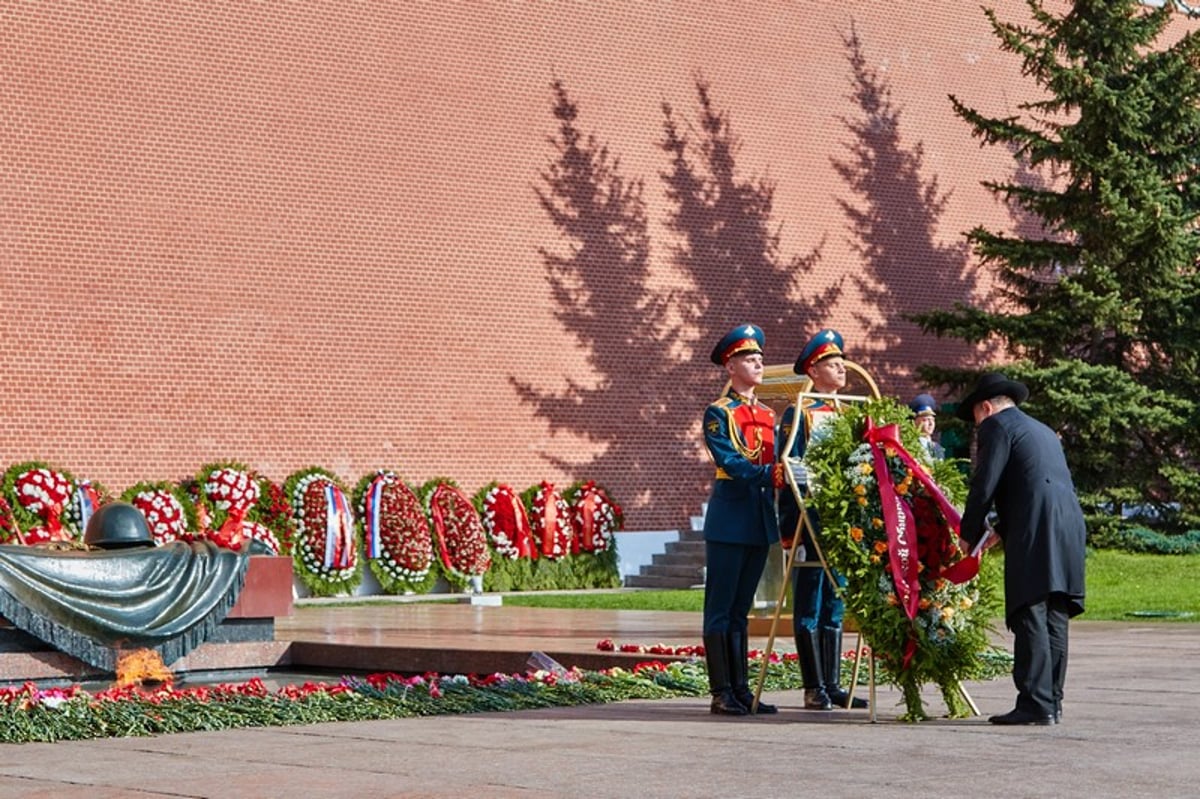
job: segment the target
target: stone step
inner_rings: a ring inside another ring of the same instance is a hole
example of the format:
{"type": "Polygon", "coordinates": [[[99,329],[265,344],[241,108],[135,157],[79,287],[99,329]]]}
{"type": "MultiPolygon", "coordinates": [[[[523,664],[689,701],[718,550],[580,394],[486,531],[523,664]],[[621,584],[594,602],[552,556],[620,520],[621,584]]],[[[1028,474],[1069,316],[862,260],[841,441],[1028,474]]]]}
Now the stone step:
{"type": "Polygon", "coordinates": [[[672,555],[688,555],[699,554],[703,556],[706,551],[705,542],[697,540],[681,540],[667,543],[664,548],[665,554],[672,555]]]}
{"type": "Polygon", "coordinates": [[[641,575],[688,578],[694,583],[698,583],[702,580],[704,564],[667,563],[640,566],[641,575]]]}
{"type": "Polygon", "coordinates": [[[625,580],[626,587],[635,588],[680,589],[688,589],[698,584],[698,578],[689,579],[674,577],[666,577],[651,575],[628,575],[625,580]]]}
{"type": "Polygon", "coordinates": [[[678,552],[673,553],[661,554],[653,554],[651,566],[659,566],[678,565],[699,568],[706,565],[706,559],[703,552],[696,553],[678,552]]]}

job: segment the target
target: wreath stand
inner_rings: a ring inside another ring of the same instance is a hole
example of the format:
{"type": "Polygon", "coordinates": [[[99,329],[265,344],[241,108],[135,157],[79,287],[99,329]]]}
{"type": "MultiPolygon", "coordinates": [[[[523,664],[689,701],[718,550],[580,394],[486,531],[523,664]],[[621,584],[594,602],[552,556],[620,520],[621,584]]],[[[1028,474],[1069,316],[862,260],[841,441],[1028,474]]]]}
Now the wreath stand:
{"type": "MultiPolygon", "coordinates": [[[[824,570],[835,592],[842,598],[842,589],[836,581],[809,520],[807,505],[796,474],[801,459],[787,458],[786,479],[799,509],[799,519],[793,538],[793,544],[785,561],[783,578],[776,601],[750,712],[756,711],[762,693],[782,611],[793,568],[818,568],[816,564],[794,564],[805,527],[809,529],[809,538],[817,554],[820,568],[824,570]]],[[[797,421],[793,424],[783,451],[792,451],[800,425],[798,421],[801,404],[805,398],[820,399],[830,402],[838,409],[843,402],[864,402],[882,397],[877,385],[862,366],[847,360],[846,368],[861,377],[869,389],[869,395],[838,394],[824,394],[811,392],[812,382],[808,377],[798,378],[790,365],[766,367],[763,384],[755,393],[762,399],[791,399],[797,421]]],[[[852,703],[859,677],[865,642],[868,653],[868,720],[876,724],[876,674],[874,650],[853,617],[846,618],[856,636],[855,657],[848,693],[848,704],[852,703]]],[[[960,682],[957,688],[974,714],[979,716],[979,709],[960,682]]]]}
{"type": "MultiPolygon", "coordinates": [[[[752,702],[751,713],[756,712],[763,688],[793,568],[819,568],[816,564],[795,564],[797,554],[801,548],[802,534],[807,527],[821,567],[840,598],[841,591],[809,522],[807,505],[796,474],[796,467],[802,465],[799,458],[786,458],[786,480],[798,507],[799,518],[785,562],[783,577],[776,600],[752,702]]],[[[801,403],[806,398],[826,400],[839,409],[843,402],[863,402],[881,397],[877,384],[862,367],[848,360],[845,367],[863,378],[870,390],[870,395],[813,393],[811,378],[795,376],[792,365],[766,367],[763,384],[755,393],[760,397],[790,399],[795,414],[794,422],[782,452],[791,452],[800,428],[799,419],[801,403]]],[[[859,626],[854,624],[856,658],[848,691],[848,704],[852,703],[862,661],[864,636],[859,626]]],[[[876,720],[875,659],[868,640],[867,647],[870,653],[868,664],[868,715],[873,724],[876,720]]]]}

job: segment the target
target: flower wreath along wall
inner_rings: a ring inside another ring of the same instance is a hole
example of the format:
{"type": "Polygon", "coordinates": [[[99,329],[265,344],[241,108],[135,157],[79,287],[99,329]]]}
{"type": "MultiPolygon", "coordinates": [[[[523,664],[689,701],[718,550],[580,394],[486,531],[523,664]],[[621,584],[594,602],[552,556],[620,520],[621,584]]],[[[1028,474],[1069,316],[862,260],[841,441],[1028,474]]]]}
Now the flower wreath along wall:
{"type": "Polygon", "coordinates": [[[54,542],[66,543],[82,541],[82,532],[75,518],[67,511],[75,490],[75,481],[71,474],[38,461],[18,463],[5,471],[3,492],[12,512],[11,538],[5,542],[35,544],[54,542]]]}
{"type": "Polygon", "coordinates": [[[452,480],[445,478],[435,478],[423,485],[419,492],[428,513],[440,565],[447,580],[453,586],[460,589],[469,587],[482,589],[483,577],[491,565],[491,555],[479,513],[471,502],[452,480]]]}
{"type": "Polygon", "coordinates": [[[520,496],[509,486],[494,481],[478,491],[472,500],[480,516],[491,550],[491,565],[484,577],[485,591],[529,590],[533,585],[533,567],[539,551],[534,543],[528,515],[520,496]]]}
{"type": "Polygon", "coordinates": [[[564,501],[570,509],[573,538],[578,544],[579,552],[572,555],[572,568],[578,586],[584,588],[615,588],[621,585],[615,535],[623,526],[623,515],[620,507],[612,502],[606,489],[590,480],[577,482],[562,493],[564,501]]]}
{"type": "Polygon", "coordinates": [[[988,674],[985,656],[993,649],[987,636],[999,608],[995,569],[986,569],[966,581],[953,566],[964,558],[958,547],[958,511],[965,501],[966,487],[955,461],[930,462],[918,441],[910,411],[889,399],[845,407],[822,439],[811,446],[805,458],[821,527],[820,541],[829,564],[845,577],[844,600],[883,669],[883,678],[902,690],[906,707],[904,721],[928,719],[919,693],[922,684],[935,683],[941,691],[951,717],[970,716],[970,708],[960,690],[961,682],[988,674]]]}
{"type": "Polygon", "coordinates": [[[534,565],[531,588],[538,590],[571,589],[578,587],[571,558],[572,541],[574,536],[571,521],[571,510],[561,492],[553,483],[543,481],[521,493],[529,519],[534,546],[539,548],[540,557],[534,565]]]}
{"type": "Polygon", "coordinates": [[[300,580],[314,596],[351,595],[362,580],[362,567],[351,505],[341,481],[332,473],[320,467],[311,467],[294,473],[285,480],[284,489],[292,504],[296,526],[296,535],[293,545],[294,568],[300,580]]]}
{"type": "Polygon", "coordinates": [[[151,536],[156,546],[161,546],[177,540],[190,540],[195,530],[195,507],[184,488],[169,482],[139,482],[122,493],[121,500],[131,504],[141,512],[146,519],[151,536]]]}
{"type": "Polygon", "coordinates": [[[414,491],[392,471],[378,470],[360,478],[352,493],[353,503],[363,542],[363,550],[368,566],[384,592],[389,594],[428,593],[436,582],[437,572],[434,565],[432,537],[424,507],[414,491]]]}

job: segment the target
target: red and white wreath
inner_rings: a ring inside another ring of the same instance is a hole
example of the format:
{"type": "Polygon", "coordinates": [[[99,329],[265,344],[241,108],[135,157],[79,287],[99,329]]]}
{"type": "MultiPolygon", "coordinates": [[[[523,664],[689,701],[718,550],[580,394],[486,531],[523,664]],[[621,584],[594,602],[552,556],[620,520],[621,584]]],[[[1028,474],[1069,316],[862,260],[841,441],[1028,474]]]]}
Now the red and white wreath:
{"type": "Polygon", "coordinates": [[[574,494],[571,517],[576,539],[582,551],[597,553],[607,551],[612,545],[614,534],[621,526],[620,510],[610,499],[606,491],[593,481],[587,481],[574,494]]]}
{"type": "Polygon", "coordinates": [[[562,558],[570,554],[573,539],[570,508],[561,494],[552,483],[542,481],[533,493],[530,503],[529,518],[533,540],[539,544],[542,556],[553,560],[562,558]]]}
{"type": "Polygon", "coordinates": [[[55,541],[71,541],[78,531],[63,526],[63,511],[71,497],[73,488],[70,479],[62,473],[50,468],[35,468],[23,472],[15,478],[14,486],[17,502],[24,508],[40,517],[44,524],[34,526],[24,532],[25,543],[32,544],[55,541]]]}
{"type": "Polygon", "coordinates": [[[160,488],[140,491],[131,498],[130,503],[145,515],[150,532],[155,544],[160,546],[178,540],[185,540],[189,538],[187,517],[184,507],[175,494],[168,490],[160,488]]]}
{"type": "Polygon", "coordinates": [[[509,560],[527,558],[536,559],[539,551],[533,544],[530,522],[525,507],[518,494],[508,485],[498,484],[487,491],[482,502],[481,521],[497,554],[509,560]]]}
{"type": "Polygon", "coordinates": [[[460,581],[483,575],[491,565],[491,558],[480,516],[471,502],[458,488],[448,481],[441,481],[428,488],[426,499],[432,528],[437,542],[440,559],[448,574],[460,581]]]}
{"type": "MultiPolygon", "coordinates": [[[[202,488],[205,497],[217,511],[224,511],[227,515],[222,524],[208,535],[218,545],[237,551],[241,549],[248,537],[253,535],[253,526],[245,524],[245,516],[260,498],[259,483],[245,470],[226,466],[210,470],[204,479],[202,488]]],[[[278,542],[274,541],[274,548],[278,552],[278,542]]]]}

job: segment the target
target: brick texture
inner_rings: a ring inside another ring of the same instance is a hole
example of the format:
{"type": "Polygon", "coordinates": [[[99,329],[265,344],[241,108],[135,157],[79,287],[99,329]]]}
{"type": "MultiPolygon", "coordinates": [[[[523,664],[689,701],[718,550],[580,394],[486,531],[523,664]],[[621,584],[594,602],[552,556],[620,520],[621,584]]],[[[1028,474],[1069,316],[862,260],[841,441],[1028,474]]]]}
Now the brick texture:
{"type": "MultiPolygon", "coordinates": [[[[879,373],[886,390],[908,397],[914,364],[987,357],[920,334],[899,315],[987,294],[990,286],[961,245],[964,229],[1015,224],[978,182],[1013,175],[1007,152],[981,148],[949,108],[948,92],[990,114],[1014,113],[1032,93],[1015,57],[1000,53],[975,0],[936,3],[316,2],[58,2],[19,0],[0,9],[0,460],[43,459],[119,490],[141,479],[177,479],[216,459],[239,459],[278,479],[305,465],[324,465],[352,481],[376,466],[394,468],[412,482],[449,475],[471,492],[495,478],[521,488],[543,480],[598,479],[625,505],[629,529],[675,528],[700,509],[710,472],[699,447],[659,451],[655,431],[638,421],[656,398],[629,391],[604,407],[613,418],[552,425],[514,391],[514,380],[548,393],[602,383],[585,347],[559,325],[540,251],[564,246],[533,191],[553,154],[550,82],[560,78],[580,107],[580,126],[610,146],[626,176],[645,179],[655,267],[665,288],[675,282],[664,228],[662,101],[694,117],[696,75],[703,75],[741,140],[739,171],[775,185],[773,216],[784,257],[818,254],[811,269],[787,291],[803,297],[840,284],[842,292],[820,318],[768,340],[768,361],[790,361],[807,336],[825,324],[843,330],[855,359],[879,373]],[[588,433],[596,421],[626,426],[640,465],[600,459],[609,444],[588,433]]],[[[719,329],[755,315],[711,297],[707,315],[719,329]]],[[[711,390],[669,412],[697,419],[722,382],[714,371],[711,390]]],[[[663,353],[707,370],[708,341],[696,340],[696,353],[663,353]]],[[[632,312],[604,333],[616,347],[639,322],[632,312]]],[[[994,3],[1003,18],[1023,19],[1023,2],[994,3]]]]}

